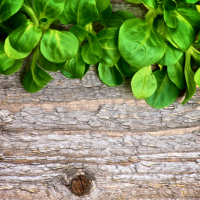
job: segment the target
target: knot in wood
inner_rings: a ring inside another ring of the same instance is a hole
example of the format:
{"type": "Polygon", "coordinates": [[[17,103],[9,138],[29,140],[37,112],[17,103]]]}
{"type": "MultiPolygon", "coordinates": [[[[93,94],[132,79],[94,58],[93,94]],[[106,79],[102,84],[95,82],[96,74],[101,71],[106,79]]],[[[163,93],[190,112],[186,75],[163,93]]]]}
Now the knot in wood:
{"type": "Polygon", "coordinates": [[[91,183],[92,181],[88,176],[84,175],[80,175],[76,176],[73,180],[72,178],[71,184],[71,187],[70,188],[72,192],[76,195],[81,196],[88,193],[90,191],[91,187],[91,183]]]}

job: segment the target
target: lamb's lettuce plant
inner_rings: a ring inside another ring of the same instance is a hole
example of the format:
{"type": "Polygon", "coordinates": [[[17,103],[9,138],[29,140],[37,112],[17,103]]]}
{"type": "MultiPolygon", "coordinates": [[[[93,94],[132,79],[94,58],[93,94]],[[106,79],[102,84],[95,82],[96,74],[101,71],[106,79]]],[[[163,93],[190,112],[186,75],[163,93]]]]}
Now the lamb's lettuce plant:
{"type": "MultiPolygon", "coordinates": [[[[68,32],[49,29],[50,25],[55,21],[58,20],[59,15],[64,11],[65,0],[54,1],[54,0],[33,0],[33,4],[31,0],[19,1],[15,2],[22,2],[16,5],[10,1],[6,0],[2,2],[2,8],[7,6],[7,13],[11,14],[4,16],[2,12],[2,22],[6,20],[19,10],[20,12],[25,13],[28,18],[14,30],[10,32],[8,36],[5,41],[4,48],[1,44],[1,54],[6,57],[8,61],[12,60],[14,62],[7,62],[7,65],[3,67],[0,67],[0,74],[11,74],[19,70],[20,66],[20,62],[22,64],[24,58],[28,56],[32,52],[33,52],[31,65],[24,79],[23,84],[25,89],[29,92],[36,92],[42,89],[53,78],[44,70],[51,71],[57,71],[64,67],[63,63],[73,58],[76,54],[78,50],[78,40],[72,33],[68,32]],[[10,6],[6,5],[10,2],[10,6]],[[44,69],[40,68],[44,66],[44,69]]],[[[0,59],[1,64],[5,59],[5,57],[2,61],[0,59]]]]}
{"type": "Polygon", "coordinates": [[[177,98],[181,90],[186,90],[185,100],[181,103],[185,104],[196,93],[196,85],[200,86],[200,40],[199,36],[200,26],[200,8],[197,4],[198,0],[127,0],[127,2],[138,4],[143,3],[148,10],[145,19],[138,19],[132,13],[125,11],[120,11],[112,12],[112,6],[109,0],[15,0],[0,0],[0,34],[5,40],[0,43],[0,74],[9,75],[18,71],[21,67],[25,58],[30,54],[31,60],[30,67],[23,81],[24,88],[31,93],[39,91],[53,79],[46,71],[61,71],[65,77],[82,79],[89,69],[91,65],[97,65],[99,77],[105,84],[111,87],[121,85],[124,81],[124,77],[131,77],[131,85],[134,96],[140,99],[145,99],[148,104],[159,109],[167,106],[173,103],[177,98]],[[61,23],[69,26],[70,30],[58,30],[50,25],[61,23]],[[193,62],[197,68],[193,69],[193,62]]]}

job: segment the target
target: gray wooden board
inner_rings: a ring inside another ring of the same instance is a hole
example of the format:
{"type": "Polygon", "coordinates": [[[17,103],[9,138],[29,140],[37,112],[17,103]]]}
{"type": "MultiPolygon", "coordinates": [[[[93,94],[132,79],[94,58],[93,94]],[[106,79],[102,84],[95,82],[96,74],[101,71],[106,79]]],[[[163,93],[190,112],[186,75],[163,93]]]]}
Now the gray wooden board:
{"type": "MultiPolygon", "coordinates": [[[[68,80],[59,72],[50,74],[55,78],[46,87],[36,94],[29,94],[23,88],[21,82],[27,70],[29,63],[29,57],[20,72],[10,76],[0,75],[0,199],[39,200],[72,200],[79,199],[84,200],[149,199],[200,199],[200,127],[199,123],[200,117],[200,91],[184,106],[180,103],[183,97],[179,98],[174,104],[164,109],[157,110],[148,106],[143,100],[138,100],[133,97],[130,86],[130,79],[126,79],[124,85],[113,88],[106,87],[99,79],[95,68],[93,67],[82,80],[68,80]],[[82,197],[77,197],[73,194],[63,185],[62,178],[68,168],[85,170],[94,177],[91,193],[82,197]]],[[[145,13],[145,9],[120,1],[113,1],[113,10],[128,10],[143,18],[145,13]]]]}

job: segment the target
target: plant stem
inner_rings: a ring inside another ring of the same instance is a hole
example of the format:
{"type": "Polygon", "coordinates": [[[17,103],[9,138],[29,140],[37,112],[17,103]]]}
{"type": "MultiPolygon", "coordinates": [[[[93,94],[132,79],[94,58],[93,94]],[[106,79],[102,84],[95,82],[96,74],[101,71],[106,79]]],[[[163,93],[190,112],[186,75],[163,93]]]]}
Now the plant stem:
{"type": "Polygon", "coordinates": [[[21,11],[26,13],[31,19],[34,24],[34,25],[38,26],[39,25],[39,21],[35,13],[32,8],[29,7],[23,4],[23,5],[20,10],[21,11]]]}
{"type": "Polygon", "coordinates": [[[85,30],[93,34],[97,34],[96,33],[93,29],[93,25],[92,22],[90,23],[85,26],[85,30]]]}

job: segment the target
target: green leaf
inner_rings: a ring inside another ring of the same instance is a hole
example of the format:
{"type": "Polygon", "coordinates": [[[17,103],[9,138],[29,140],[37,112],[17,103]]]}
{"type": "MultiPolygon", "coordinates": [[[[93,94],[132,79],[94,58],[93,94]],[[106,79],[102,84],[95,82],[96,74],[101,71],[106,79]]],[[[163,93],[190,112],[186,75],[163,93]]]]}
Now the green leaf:
{"type": "Polygon", "coordinates": [[[184,68],[185,56],[183,55],[176,64],[172,65],[168,65],[167,68],[168,75],[170,79],[179,89],[184,90],[186,87],[186,85],[184,73],[184,68]]]}
{"type": "Polygon", "coordinates": [[[147,22],[141,19],[129,19],[121,26],[119,34],[119,49],[122,56],[130,65],[140,67],[140,68],[148,66],[155,63],[162,58],[165,52],[165,44],[163,38],[159,35],[157,31],[149,27],[147,22]]]}
{"type": "MultiPolygon", "coordinates": [[[[65,70],[62,69],[61,71],[66,78],[73,79],[77,79],[77,77],[73,75],[69,72],[65,70]]],[[[87,73],[90,67],[90,65],[86,64],[84,75],[87,73]]]]}
{"type": "Polygon", "coordinates": [[[83,44],[82,43],[85,38],[88,34],[89,32],[84,29],[80,26],[79,25],[75,25],[71,27],[69,31],[73,34],[75,35],[79,42],[79,46],[83,44]]]}
{"type": "Polygon", "coordinates": [[[5,21],[17,12],[21,7],[24,1],[25,0],[1,0],[0,3],[0,24],[5,21]]]}
{"type": "Polygon", "coordinates": [[[109,5],[110,4],[110,0],[102,0],[104,1],[100,0],[96,0],[96,5],[99,12],[100,13],[104,11],[109,5]]]}
{"type": "Polygon", "coordinates": [[[32,8],[33,6],[32,0],[24,0],[24,4],[27,6],[32,8]]]}
{"type": "Polygon", "coordinates": [[[120,53],[118,49],[118,39],[119,29],[115,28],[108,28],[106,29],[101,30],[103,31],[98,32],[97,37],[99,40],[101,47],[103,51],[103,55],[100,61],[99,62],[99,66],[110,67],[114,66],[118,61],[120,58],[120,53]]]}
{"type": "Polygon", "coordinates": [[[128,76],[132,78],[137,71],[141,69],[142,68],[138,67],[132,66],[121,57],[122,63],[123,68],[125,72],[127,75],[128,76]]]}
{"type": "Polygon", "coordinates": [[[141,0],[143,3],[144,4],[155,9],[157,9],[158,5],[157,4],[157,0],[141,0]]]}
{"type": "Polygon", "coordinates": [[[182,0],[182,2],[187,3],[195,3],[199,1],[200,0],[182,0]]]}
{"type": "Polygon", "coordinates": [[[152,72],[151,67],[152,66],[148,66],[141,69],[133,76],[131,83],[132,91],[135,97],[139,99],[145,99],[151,96],[155,91],[157,87],[157,82],[155,77],[152,72]]]}
{"type": "Polygon", "coordinates": [[[187,52],[184,54],[186,54],[185,57],[185,65],[184,72],[187,86],[186,91],[186,95],[184,101],[182,103],[183,105],[190,100],[191,97],[195,94],[196,90],[196,82],[194,80],[195,73],[192,71],[191,60],[191,48],[189,48],[187,52]]]}
{"type": "Polygon", "coordinates": [[[18,71],[19,71],[19,70],[21,67],[23,63],[24,59],[19,59],[21,60],[15,60],[13,64],[7,69],[4,71],[0,71],[0,74],[6,75],[10,75],[18,71]]]}
{"type": "Polygon", "coordinates": [[[200,70],[199,68],[195,74],[194,79],[197,85],[200,87],[200,70]]]}
{"type": "Polygon", "coordinates": [[[107,22],[106,25],[109,27],[113,27],[120,28],[123,23],[127,20],[129,19],[133,19],[136,17],[133,14],[127,11],[115,11],[117,12],[113,12],[111,16],[107,22]]]}
{"type": "Polygon", "coordinates": [[[76,77],[82,79],[82,78],[84,75],[85,70],[86,66],[86,65],[81,55],[81,47],[80,47],[77,54],[76,54],[74,58],[73,58],[66,64],[65,69],[66,70],[76,77]]]}
{"type": "Polygon", "coordinates": [[[4,43],[0,42],[0,72],[3,71],[7,70],[8,68],[12,66],[15,61],[15,60],[9,58],[6,54],[4,50],[4,43]]]}
{"type": "Polygon", "coordinates": [[[51,62],[60,63],[64,62],[68,60],[69,60],[75,56],[78,50],[78,41],[76,37],[71,33],[70,32],[53,30],[48,29],[43,36],[41,40],[41,44],[40,47],[41,51],[45,58],[51,62]]]}
{"type": "Polygon", "coordinates": [[[167,47],[166,51],[164,55],[157,63],[161,65],[167,66],[169,65],[173,65],[177,63],[183,54],[183,52],[178,49],[177,49],[169,43],[167,43],[167,47]]]}
{"type": "Polygon", "coordinates": [[[156,78],[157,82],[157,88],[153,95],[146,99],[146,102],[151,106],[158,109],[163,108],[168,106],[174,102],[178,96],[180,90],[176,86],[169,78],[167,73],[167,69],[165,66],[162,71],[158,70],[153,73],[156,78]]]}
{"type": "Polygon", "coordinates": [[[102,49],[100,45],[100,43],[96,36],[96,35],[90,33],[90,34],[87,35],[85,39],[85,43],[82,49],[81,54],[83,58],[84,61],[88,64],[93,65],[97,63],[101,58],[103,53],[102,49]]]}
{"type": "Polygon", "coordinates": [[[172,15],[170,10],[168,9],[164,9],[164,19],[168,27],[169,26],[171,28],[176,28],[177,24],[177,20],[176,17],[175,17],[172,15]]]}
{"type": "Polygon", "coordinates": [[[34,53],[30,69],[29,70],[25,76],[23,81],[23,85],[26,90],[31,93],[33,93],[37,92],[47,85],[53,78],[46,72],[38,66],[36,62],[37,58],[37,54],[35,51],[34,53]]]}
{"type": "Polygon", "coordinates": [[[122,75],[115,66],[111,67],[106,67],[102,65],[98,67],[99,77],[103,83],[111,87],[115,87],[115,86],[123,84],[124,80],[123,76],[122,75]]]}
{"type": "Polygon", "coordinates": [[[124,69],[122,59],[123,59],[121,56],[120,58],[116,65],[115,65],[119,72],[124,76],[128,76],[125,70],[124,69]]]}
{"type": "Polygon", "coordinates": [[[18,12],[11,17],[5,22],[3,22],[7,24],[5,25],[8,25],[11,29],[15,30],[16,29],[20,26],[26,23],[27,19],[26,15],[25,14],[21,12],[18,12]]]}
{"type": "Polygon", "coordinates": [[[98,21],[102,26],[106,26],[106,24],[107,20],[111,17],[112,13],[112,5],[110,4],[103,12],[99,13],[100,20],[98,21]]]}
{"type": "Polygon", "coordinates": [[[191,49],[191,55],[197,66],[200,67],[200,52],[192,46],[191,49]]]}
{"type": "Polygon", "coordinates": [[[168,27],[169,36],[170,36],[175,43],[179,48],[181,50],[185,52],[186,51],[187,51],[193,42],[199,30],[200,22],[200,13],[194,9],[188,8],[179,8],[175,11],[171,12],[171,15],[177,20],[177,24],[176,28],[172,28],[168,27]]]}
{"type": "Polygon", "coordinates": [[[64,69],[66,62],[61,63],[57,63],[51,62],[46,59],[41,52],[40,50],[38,57],[38,61],[37,59],[39,65],[45,70],[48,71],[52,71],[54,72],[58,71],[62,69],[64,69]]]}
{"type": "MultiPolygon", "coordinates": [[[[67,25],[73,23],[76,25],[80,25],[82,28],[91,22],[99,20],[99,16],[97,8],[96,1],[94,0],[67,0],[65,5],[63,13],[59,16],[59,19],[62,23],[67,25]]],[[[109,5],[108,3],[107,7],[109,5]]]]}
{"type": "Polygon", "coordinates": [[[39,42],[42,35],[42,31],[41,28],[34,26],[32,22],[29,20],[27,20],[25,24],[19,27],[12,32],[7,38],[5,42],[5,51],[8,56],[9,57],[13,59],[21,59],[27,57],[36,46],[39,42]]]}
{"type": "Polygon", "coordinates": [[[33,7],[35,12],[38,17],[38,19],[45,18],[47,18],[50,24],[57,19],[58,19],[59,15],[63,12],[65,3],[65,0],[34,0],[33,3],[33,7]]]}

